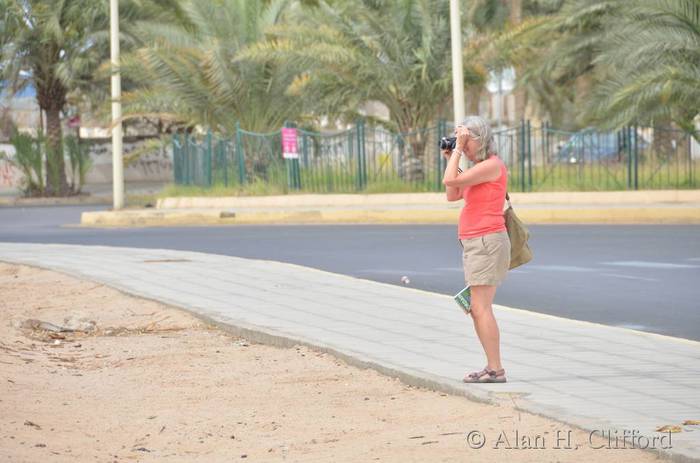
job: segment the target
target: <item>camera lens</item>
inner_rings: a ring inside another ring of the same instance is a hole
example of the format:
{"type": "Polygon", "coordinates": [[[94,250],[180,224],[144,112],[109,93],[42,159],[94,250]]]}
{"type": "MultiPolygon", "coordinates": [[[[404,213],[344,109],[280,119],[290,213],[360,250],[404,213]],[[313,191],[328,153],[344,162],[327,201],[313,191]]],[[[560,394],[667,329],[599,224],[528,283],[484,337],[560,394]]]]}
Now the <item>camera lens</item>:
{"type": "Polygon", "coordinates": [[[439,145],[441,150],[452,150],[455,148],[456,144],[456,137],[442,137],[440,140],[439,145]]]}

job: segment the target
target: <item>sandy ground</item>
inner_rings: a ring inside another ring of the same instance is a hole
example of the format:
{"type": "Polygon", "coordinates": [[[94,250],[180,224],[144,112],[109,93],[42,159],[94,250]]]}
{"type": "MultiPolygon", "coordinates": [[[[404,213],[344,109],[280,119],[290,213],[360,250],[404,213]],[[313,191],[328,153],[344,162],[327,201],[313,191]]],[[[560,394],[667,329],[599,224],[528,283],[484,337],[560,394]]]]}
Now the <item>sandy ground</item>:
{"type": "MultiPolygon", "coordinates": [[[[49,271],[0,263],[0,462],[169,461],[185,462],[276,461],[361,461],[480,462],[506,458],[510,463],[553,461],[640,462],[659,461],[656,456],[636,449],[593,449],[588,433],[560,423],[513,409],[517,399],[508,397],[495,406],[408,386],[370,370],[354,368],[329,355],[301,347],[285,349],[250,343],[210,327],[187,313],[165,305],[128,296],[110,288],[49,271]],[[471,430],[483,433],[486,444],[480,449],[469,448],[467,436],[471,430]],[[39,322],[81,330],[74,332],[53,332],[54,327],[39,322]],[[555,448],[557,432],[562,439],[559,448],[555,448]]],[[[602,445],[608,441],[595,437],[593,444],[602,445]]]]}

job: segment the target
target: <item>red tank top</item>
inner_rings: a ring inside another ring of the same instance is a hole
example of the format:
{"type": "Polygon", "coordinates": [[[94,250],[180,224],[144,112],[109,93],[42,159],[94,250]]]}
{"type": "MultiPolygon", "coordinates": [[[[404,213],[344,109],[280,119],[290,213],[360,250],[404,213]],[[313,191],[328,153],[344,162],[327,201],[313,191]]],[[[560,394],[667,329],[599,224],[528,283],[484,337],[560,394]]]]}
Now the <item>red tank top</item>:
{"type": "Polygon", "coordinates": [[[501,175],[497,180],[464,187],[462,193],[465,204],[461,212],[458,230],[459,239],[465,239],[477,237],[506,230],[503,209],[507,187],[507,168],[500,158],[494,156],[500,165],[501,175]]]}

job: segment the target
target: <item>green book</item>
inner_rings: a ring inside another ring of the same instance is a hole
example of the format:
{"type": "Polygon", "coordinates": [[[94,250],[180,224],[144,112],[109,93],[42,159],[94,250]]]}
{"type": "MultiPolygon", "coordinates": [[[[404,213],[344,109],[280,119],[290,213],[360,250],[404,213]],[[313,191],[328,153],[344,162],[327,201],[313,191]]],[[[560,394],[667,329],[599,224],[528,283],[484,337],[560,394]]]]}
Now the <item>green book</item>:
{"type": "Polygon", "coordinates": [[[469,314],[471,310],[471,291],[470,286],[467,286],[454,296],[455,300],[459,306],[465,313],[465,314],[469,314]]]}

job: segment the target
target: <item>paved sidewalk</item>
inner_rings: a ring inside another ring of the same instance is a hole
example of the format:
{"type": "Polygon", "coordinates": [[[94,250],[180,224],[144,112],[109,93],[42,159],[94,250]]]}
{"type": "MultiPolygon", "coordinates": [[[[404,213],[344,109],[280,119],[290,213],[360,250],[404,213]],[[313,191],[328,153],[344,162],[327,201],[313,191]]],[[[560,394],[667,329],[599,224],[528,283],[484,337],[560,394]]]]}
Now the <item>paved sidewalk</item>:
{"type": "MultiPolygon", "coordinates": [[[[569,320],[500,306],[493,308],[500,323],[503,359],[510,383],[493,385],[465,385],[459,381],[465,372],[484,366],[483,354],[470,322],[447,296],[357,279],[288,264],[190,252],[90,246],[15,244],[0,243],[0,260],[50,268],[110,285],[126,292],[182,307],[252,340],[283,345],[305,343],[337,354],[350,362],[401,377],[406,382],[488,401],[510,396],[520,408],[587,429],[616,432],[620,439],[624,430],[637,430],[641,436],[654,437],[656,427],[700,418],[700,343],[613,327],[569,320]]],[[[700,461],[700,426],[685,426],[683,432],[672,434],[672,449],[660,451],[679,461],[700,461]]]]}

